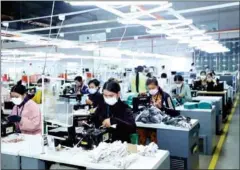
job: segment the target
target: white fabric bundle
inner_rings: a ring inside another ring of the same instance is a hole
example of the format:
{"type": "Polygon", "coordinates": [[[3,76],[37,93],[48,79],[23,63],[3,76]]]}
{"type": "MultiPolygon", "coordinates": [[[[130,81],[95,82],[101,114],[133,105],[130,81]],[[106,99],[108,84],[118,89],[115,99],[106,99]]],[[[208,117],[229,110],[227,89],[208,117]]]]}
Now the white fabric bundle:
{"type": "Polygon", "coordinates": [[[141,145],[138,147],[138,151],[140,155],[145,156],[155,156],[156,151],[157,153],[158,147],[154,142],[151,142],[149,145],[145,146],[141,145]]]}
{"type": "Polygon", "coordinates": [[[129,154],[131,155],[127,155],[127,156],[120,159],[118,159],[114,162],[114,166],[118,167],[119,168],[124,169],[128,168],[131,164],[132,163],[137,160],[139,155],[137,154],[129,154]]]}

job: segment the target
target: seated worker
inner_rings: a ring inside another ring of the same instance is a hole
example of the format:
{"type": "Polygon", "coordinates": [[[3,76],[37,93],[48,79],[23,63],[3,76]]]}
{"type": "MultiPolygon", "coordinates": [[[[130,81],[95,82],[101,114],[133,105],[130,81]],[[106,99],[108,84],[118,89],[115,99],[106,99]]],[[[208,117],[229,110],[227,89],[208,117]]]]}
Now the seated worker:
{"type": "Polygon", "coordinates": [[[136,126],[134,118],[132,112],[131,108],[126,104],[120,100],[120,85],[115,81],[108,81],[104,84],[103,89],[103,95],[105,103],[100,104],[97,108],[95,114],[94,120],[96,128],[101,126],[109,128],[113,125],[116,125],[116,128],[111,128],[112,134],[112,140],[114,141],[119,140],[123,141],[130,142],[130,136],[131,134],[136,132],[136,126]]]}
{"type": "Polygon", "coordinates": [[[94,80],[90,80],[88,84],[89,88],[88,90],[90,94],[88,95],[88,99],[86,100],[86,104],[90,105],[95,108],[96,107],[100,104],[104,103],[104,100],[102,95],[99,91],[100,87],[98,86],[100,86],[100,82],[96,79],[92,79],[94,80]]]}
{"type": "Polygon", "coordinates": [[[11,89],[11,93],[10,93],[12,100],[12,101],[15,105],[10,116],[8,116],[8,121],[12,123],[15,123],[17,132],[27,134],[41,134],[41,114],[39,106],[34,102],[27,97],[26,92],[26,88],[22,85],[16,85],[11,89]]]}
{"type": "MultiPolygon", "coordinates": [[[[35,103],[40,104],[42,103],[42,78],[40,78],[37,82],[36,92],[33,98],[32,99],[35,103]]],[[[47,89],[50,83],[50,80],[46,78],[44,78],[44,89],[47,89]]]]}
{"type": "Polygon", "coordinates": [[[176,87],[172,90],[173,96],[174,97],[182,104],[186,101],[191,101],[192,97],[191,96],[191,92],[190,88],[188,84],[184,82],[184,78],[180,75],[175,75],[174,80],[174,81],[176,85],[176,87]]]}
{"type": "Polygon", "coordinates": [[[158,82],[156,78],[151,78],[147,80],[146,84],[149,90],[149,93],[151,97],[151,101],[153,105],[160,109],[163,109],[164,107],[172,109],[175,109],[171,98],[169,94],[163,91],[161,87],[158,84],[158,82]]]}
{"type": "MultiPolygon", "coordinates": [[[[148,79],[146,83],[147,87],[148,87],[151,98],[152,105],[153,105],[161,110],[165,108],[174,109],[174,105],[170,96],[168,93],[164,92],[158,84],[158,82],[156,78],[150,78],[152,79],[148,79]]],[[[154,142],[157,143],[156,130],[154,129],[152,129],[138,128],[139,140],[140,144],[145,145],[148,137],[149,139],[150,137],[150,142],[154,142]]]]}
{"type": "Polygon", "coordinates": [[[201,71],[200,74],[200,80],[194,82],[194,89],[199,90],[206,90],[207,86],[207,80],[206,71],[201,71]]]}
{"type": "Polygon", "coordinates": [[[77,76],[77,78],[76,76],[74,80],[76,84],[75,93],[75,94],[80,95],[88,94],[89,92],[88,93],[88,88],[85,84],[84,86],[83,80],[81,76],[77,76]]]}
{"type": "Polygon", "coordinates": [[[216,85],[217,87],[217,82],[213,77],[213,73],[208,73],[207,76],[207,89],[211,89],[215,87],[216,85]]]}

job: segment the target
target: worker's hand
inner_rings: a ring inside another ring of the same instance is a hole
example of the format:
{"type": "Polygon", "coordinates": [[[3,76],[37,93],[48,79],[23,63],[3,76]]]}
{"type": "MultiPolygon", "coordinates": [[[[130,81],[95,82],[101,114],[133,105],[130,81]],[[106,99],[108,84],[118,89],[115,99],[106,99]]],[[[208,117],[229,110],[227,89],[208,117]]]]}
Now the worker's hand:
{"type": "Polygon", "coordinates": [[[152,104],[156,107],[160,109],[162,108],[161,100],[157,101],[159,102],[155,102],[152,104]]]}
{"type": "Polygon", "coordinates": [[[179,99],[183,98],[183,95],[180,94],[175,97],[179,99]]]}
{"type": "Polygon", "coordinates": [[[102,122],[102,124],[105,128],[106,127],[111,127],[111,125],[110,118],[106,119],[102,122]]]}
{"type": "Polygon", "coordinates": [[[8,117],[8,121],[12,123],[17,123],[21,121],[21,117],[17,115],[12,115],[8,117]]]}
{"type": "Polygon", "coordinates": [[[86,100],[86,104],[90,105],[94,104],[93,103],[91,100],[87,99],[86,100]]]}

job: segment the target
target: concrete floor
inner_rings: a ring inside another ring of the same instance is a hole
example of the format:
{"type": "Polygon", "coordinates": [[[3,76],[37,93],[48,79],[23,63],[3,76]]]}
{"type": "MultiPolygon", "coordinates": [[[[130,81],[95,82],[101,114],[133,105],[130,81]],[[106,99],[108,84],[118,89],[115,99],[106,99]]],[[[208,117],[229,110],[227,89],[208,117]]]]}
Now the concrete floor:
{"type": "MultiPolygon", "coordinates": [[[[231,121],[229,128],[228,135],[227,133],[226,139],[220,154],[217,164],[215,169],[239,169],[239,128],[240,130],[239,123],[240,119],[239,114],[239,108],[240,110],[239,102],[231,121]]],[[[204,155],[200,155],[200,164],[199,169],[208,169],[208,167],[212,158],[212,156],[204,155]]],[[[217,136],[217,143],[220,137],[221,136],[217,136]]]]}

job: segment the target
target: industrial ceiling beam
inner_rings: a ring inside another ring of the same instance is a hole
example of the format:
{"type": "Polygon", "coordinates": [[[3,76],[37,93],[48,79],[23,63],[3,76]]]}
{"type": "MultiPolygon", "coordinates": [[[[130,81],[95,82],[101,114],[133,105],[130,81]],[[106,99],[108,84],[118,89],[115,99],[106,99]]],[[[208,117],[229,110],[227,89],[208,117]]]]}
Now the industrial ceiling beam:
{"type": "Polygon", "coordinates": [[[226,3],[217,5],[209,6],[202,7],[189,9],[175,11],[178,12],[180,14],[182,14],[196,12],[210,10],[216,9],[225,8],[236,6],[239,6],[240,3],[238,2],[234,2],[230,3],[226,3]]]}

